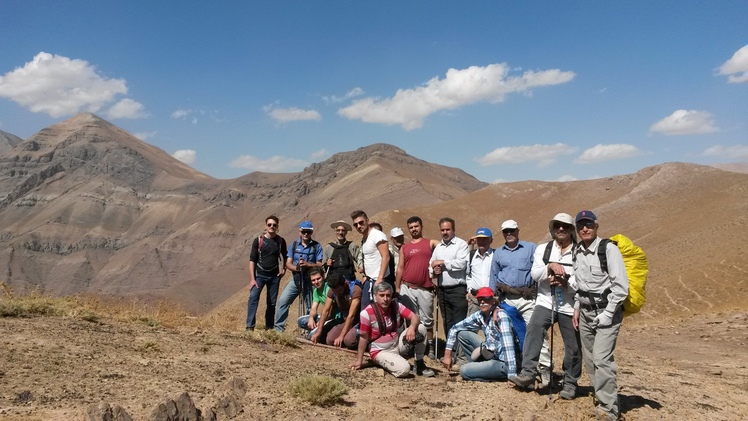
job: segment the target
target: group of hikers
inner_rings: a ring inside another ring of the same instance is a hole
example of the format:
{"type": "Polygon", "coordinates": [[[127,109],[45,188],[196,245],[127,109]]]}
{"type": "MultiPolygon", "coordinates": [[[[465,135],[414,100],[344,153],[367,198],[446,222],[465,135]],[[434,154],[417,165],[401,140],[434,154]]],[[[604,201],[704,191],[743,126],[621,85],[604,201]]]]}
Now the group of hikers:
{"type": "Polygon", "coordinates": [[[437,375],[423,359],[437,360],[438,330],[440,320],[446,342],[441,361],[447,371],[458,365],[462,379],[480,381],[507,380],[519,389],[532,390],[538,381],[542,387],[553,387],[552,340],[547,329],[557,324],[564,344],[563,375],[560,398],[575,399],[583,361],[596,398],[595,416],[602,419],[618,419],[620,412],[616,383],[617,369],[613,353],[623,317],[622,305],[628,294],[629,284],[621,253],[616,246],[598,237],[598,218],[589,210],[579,212],[575,217],[561,212],[547,223],[551,241],[538,245],[520,239],[520,227],[514,219],[500,224],[504,243],[495,249],[490,228],[479,228],[467,242],[455,235],[455,221],[447,216],[439,220],[440,241],[423,237],[423,221],[417,215],[407,219],[408,242],[401,227],[391,228],[389,240],[381,225],[372,221],[359,209],[351,214],[352,225],[342,220],[331,223],[336,240],[323,246],[312,238],[315,229],[309,220],[299,224],[299,237],[289,245],[278,233],[279,217],[272,215],[265,219],[265,233],[253,240],[250,253],[248,306],[246,328],[254,330],[260,294],[267,285],[266,328],[284,332],[290,306],[301,296],[299,327],[311,342],[356,350],[352,369],[362,368],[367,351],[371,361],[396,377],[437,375]],[[288,270],[294,275],[276,302],[280,280],[288,270]],[[346,237],[353,228],[361,235],[360,243],[346,237]]]}

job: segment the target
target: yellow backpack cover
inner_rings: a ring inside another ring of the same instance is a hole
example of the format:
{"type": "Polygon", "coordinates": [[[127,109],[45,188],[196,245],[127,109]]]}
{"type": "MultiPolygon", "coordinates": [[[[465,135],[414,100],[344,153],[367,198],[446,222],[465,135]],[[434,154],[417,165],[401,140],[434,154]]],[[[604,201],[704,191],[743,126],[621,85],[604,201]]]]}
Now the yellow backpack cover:
{"type": "Polygon", "coordinates": [[[648,270],[648,264],[646,256],[643,250],[637,246],[628,238],[621,234],[617,234],[609,238],[618,246],[623,258],[629,282],[629,292],[623,306],[625,315],[630,315],[639,312],[646,302],[646,296],[645,289],[648,270]]]}

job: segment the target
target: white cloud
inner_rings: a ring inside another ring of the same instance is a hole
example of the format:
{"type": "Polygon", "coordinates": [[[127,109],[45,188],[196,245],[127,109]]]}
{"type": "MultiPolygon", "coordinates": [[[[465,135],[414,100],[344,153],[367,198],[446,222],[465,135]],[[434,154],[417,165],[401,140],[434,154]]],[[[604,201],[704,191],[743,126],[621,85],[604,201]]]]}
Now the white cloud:
{"type": "Polygon", "coordinates": [[[410,89],[399,89],[393,97],[384,99],[370,97],[356,101],[351,105],[338,111],[339,115],[351,119],[355,119],[370,123],[379,123],[389,125],[401,125],[403,129],[410,130],[422,127],[424,118],[438,111],[455,109],[472,103],[481,102],[497,103],[504,101],[506,95],[513,92],[521,92],[530,93],[531,88],[565,83],[571,81],[576,75],[572,72],[563,72],[557,69],[536,72],[528,70],[520,76],[509,76],[510,69],[505,63],[488,65],[484,67],[474,66],[464,69],[449,69],[444,79],[434,77],[422,86],[410,89]]]}
{"type": "Polygon", "coordinates": [[[326,149],[320,149],[320,150],[313,152],[309,157],[313,160],[318,160],[326,157],[329,156],[330,152],[326,149]]]}
{"type": "Polygon", "coordinates": [[[706,111],[686,110],[681,109],[674,112],[669,116],[657,122],[650,127],[650,133],[661,133],[667,135],[680,135],[699,134],[715,132],[719,130],[716,126],[712,114],[706,111]]]}
{"type": "Polygon", "coordinates": [[[134,133],[133,135],[139,139],[144,141],[148,139],[153,138],[157,133],[157,131],[154,131],[150,132],[142,132],[134,133]]]}
{"type": "Polygon", "coordinates": [[[636,146],[628,144],[609,144],[607,145],[599,144],[584,151],[578,158],[574,160],[575,163],[584,164],[606,161],[624,159],[634,157],[641,155],[641,151],[636,146]]]}
{"type": "Polygon", "coordinates": [[[290,172],[300,170],[309,165],[307,161],[291,158],[276,155],[264,160],[255,156],[247,155],[242,155],[229,163],[230,168],[241,168],[253,171],[258,171],[275,173],[284,172],[290,172]]]}
{"type": "Polygon", "coordinates": [[[304,110],[296,107],[284,108],[275,108],[271,106],[267,106],[262,108],[264,109],[270,117],[279,122],[301,121],[312,120],[317,121],[321,120],[321,116],[319,112],[315,110],[304,110]]]}
{"type": "Polygon", "coordinates": [[[171,118],[178,119],[184,119],[188,116],[193,113],[193,110],[189,109],[178,109],[171,113],[171,118]]]}
{"type": "Polygon", "coordinates": [[[140,103],[128,98],[126,98],[121,100],[111,107],[107,112],[107,117],[111,119],[134,119],[147,117],[149,115],[144,110],[144,106],[140,103]]]}
{"type": "Polygon", "coordinates": [[[745,45],[734,53],[732,57],[720,66],[719,71],[719,75],[728,75],[728,83],[741,83],[748,82],[748,45],[745,45]]]}
{"type": "Polygon", "coordinates": [[[727,146],[715,145],[705,150],[702,154],[704,156],[714,156],[731,159],[738,160],[748,159],[748,145],[739,145],[727,146]]]}
{"type": "Polygon", "coordinates": [[[475,158],[476,162],[483,166],[502,164],[514,164],[530,162],[537,162],[537,167],[543,167],[553,164],[561,156],[572,154],[578,149],[562,143],[557,143],[552,145],[540,145],[505,147],[498,148],[482,157],[475,158]]]}
{"type": "Polygon", "coordinates": [[[171,155],[175,158],[184,163],[189,165],[193,164],[196,160],[196,150],[177,150],[171,155]]]}
{"type": "Polygon", "coordinates": [[[560,182],[564,182],[577,181],[578,179],[577,177],[570,175],[563,175],[556,180],[554,181],[560,182]]]}
{"type": "Polygon", "coordinates": [[[96,67],[84,60],[69,58],[44,52],[40,52],[29,62],[0,77],[0,97],[5,97],[34,112],[44,112],[55,118],[77,113],[82,111],[97,112],[105,105],[114,101],[117,95],[127,93],[126,83],[124,79],[108,79],[96,73],[96,67]]]}
{"type": "Polygon", "coordinates": [[[363,89],[356,87],[351,90],[341,97],[335,96],[334,95],[328,96],[322,96],[323,100],[327,103],[337,103],[342,102],[351,98],[357,97],[362,95],[365,93],[363,89]]]}

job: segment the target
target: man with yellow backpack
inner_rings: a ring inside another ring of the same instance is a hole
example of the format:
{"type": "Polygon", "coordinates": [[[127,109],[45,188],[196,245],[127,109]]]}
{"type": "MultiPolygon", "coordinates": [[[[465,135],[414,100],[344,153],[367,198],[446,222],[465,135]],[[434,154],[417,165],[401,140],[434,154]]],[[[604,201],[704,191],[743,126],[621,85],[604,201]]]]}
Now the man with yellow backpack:
{"type": "Polygon", "coordinates": [[[598,226],[597,218],[593,212],[586,210],[578,213],[575,222],[579,243],[575,250],[573,267],[577,285],[575,308],[572,321],[575,328],[579,330],[585,367],[595,392],[595,397],[598,403],[594,413],[598,419],[617,420],[620,415],[620,408],[617,389],[617,367],[613,355],[622,320],[624,316],[623,305],[629,294],[629,281],[622,255],[616,244],[597,236],[598,226]],[[604,253],[607,268],[603,269],[601,260],[598,254],[598,248],[604,253]]]}

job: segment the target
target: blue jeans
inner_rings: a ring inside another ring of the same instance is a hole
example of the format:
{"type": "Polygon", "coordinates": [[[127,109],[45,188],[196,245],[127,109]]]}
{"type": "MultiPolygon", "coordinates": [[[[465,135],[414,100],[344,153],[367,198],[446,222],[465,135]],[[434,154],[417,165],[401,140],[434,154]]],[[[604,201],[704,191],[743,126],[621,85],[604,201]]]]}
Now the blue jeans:
{"type": "Polygon", "coordinates": [[[247,309],[246,329],[254,329],[256,322],[256,314],[262,289],[267,285],[265,320],[265,327],[268,329],[272,328],[275,315],[280,278],[277,276],[268,277],[270,276],[255,275],[256,285],[250,292],[247,309]]]}
{"type": "Polygon", "coordinates": [[[460,331],[457,337],[457,341],[462,348],[467,359],[468,363],[460,367],[460,373],[463,379],[467,381],[482,381],[507,380],[507,369],[506,364],[502,361],[495,359],[473,362],[471,355],[473,351],[481,346],[483,342],[478,334],[470,331],[460,331]]]}
{"type": "MultiPolygon", "coordinates": [[[[300,274],[294,273],[293,278],[284,289],[279,300],[277,308],[274,327],[277,331],[281,332],[285,331],[285,324],[288,317],[290,307],[293,303],[302,293],[302,282],[300,274]]],[[[312,295],[312,287],[309,279],[303,279],[303,298],[305,310],[305,314],[309,313],[311,307],[312,295]]],[[[298,315],[302,316],[303,314],[298,315]]]]}

